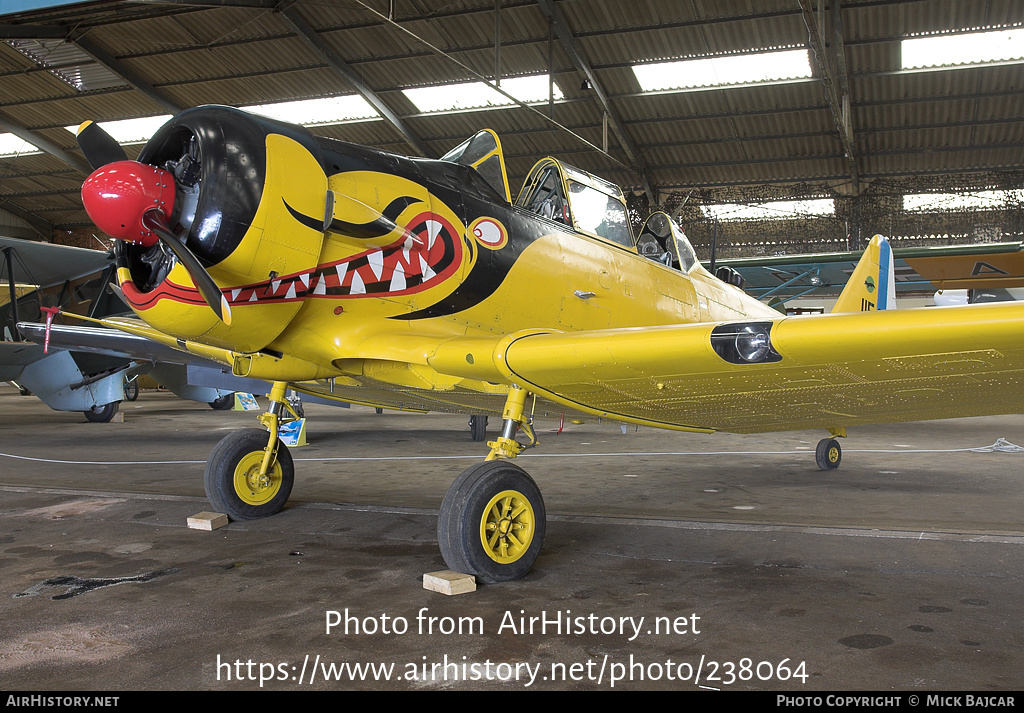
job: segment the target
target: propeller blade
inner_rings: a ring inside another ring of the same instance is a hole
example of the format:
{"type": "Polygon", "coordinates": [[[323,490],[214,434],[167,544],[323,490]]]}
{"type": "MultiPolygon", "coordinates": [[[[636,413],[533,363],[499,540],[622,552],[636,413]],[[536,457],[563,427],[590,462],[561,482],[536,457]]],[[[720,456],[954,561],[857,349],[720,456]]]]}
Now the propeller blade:
{"type": "Polygon", "coordinates": [[[125,297],[121,288],[116,282],[109,282],[108,287],[112,293],[116,295],[121,302],[126,306],[130,306],[129,302],[125,297]]]}
{"type": "Polygon", "coordinates": [[[231,313],[229,304],[217,284],[191,251],[171,233],[164,216],[158,209],[151,209],[143,215],[143,225],[153,232],[176,256],[186,269],[204,299],[217,315],[219,319],[227,325],[231,325],[231,313]]]}
{"type": "Polygon", "coordinates": [[[112,162],[125,160],[128,158],[123,148],[105,131],[92,121],[86,121],[80,125],[77,135],[77,142],[90,165],[94,170],[112,162]]]}

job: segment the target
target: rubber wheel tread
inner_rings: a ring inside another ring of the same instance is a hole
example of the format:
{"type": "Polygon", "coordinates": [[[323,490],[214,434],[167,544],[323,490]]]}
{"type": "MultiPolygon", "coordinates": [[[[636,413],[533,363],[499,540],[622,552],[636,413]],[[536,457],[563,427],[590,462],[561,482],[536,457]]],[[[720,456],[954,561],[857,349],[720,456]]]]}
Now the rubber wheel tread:
{"type": "Polygon", "coordinates": [[[489,461],[473,466],[466,470],[452,483],[440,507],[438,523],[438,544],[447,566],[454,571],[474,575],[482,583],[495,583],[519,579],[529,572],[541,550],[546,528],[546,511],[540,491],[531,477],[519,467],[506,461],[489,461]],[[534,533],[526,553],[513,563],[500,564],[489,557],[481,544],[479,531],[483,509],[494,495],[508,489],[516,490],[528,499],[534,511],[534,533]]]}
{"type": "Polygon", "coordinates": [[[234,482],[235,468],[242,458],[255,451],[262,451],[268,443],[268,431],[253,428],[236,431],[223,438],[215,447],[208,459],[204,475],[204,484],[207,496],[215,511],[225,513],[231,520],[255,520],[272,515],[280,511],[288,500],[294,481],[294,465],[292,457],[286,446],[278,442],[277,460],[282,470],[282,480],[279,490],[270,501],[257,505],[244,502],[235,491],[234,482]]]}

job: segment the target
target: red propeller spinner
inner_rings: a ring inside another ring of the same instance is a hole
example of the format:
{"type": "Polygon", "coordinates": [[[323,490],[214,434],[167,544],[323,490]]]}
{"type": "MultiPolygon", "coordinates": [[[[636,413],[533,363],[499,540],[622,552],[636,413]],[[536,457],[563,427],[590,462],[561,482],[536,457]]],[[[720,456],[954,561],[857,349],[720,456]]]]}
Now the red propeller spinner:
{"type": "Polygon", "coordinates": [[[175,185],[173,175],[166,170],[132,160],[122,160],[106,164],[95,170],[82,185],[82,198],[85,209],[98,228],[112,237],[150,247],[158,241],[157,235],[145,224],[144,217],[149,211],[158,211],[166,221],[172,213],[175,196],[175,185]]]}
{"type": "Polygon", "coordinates": [[[219,287],[194,254],[172,233],[168,225],[175,198],[175,184],[173,175],[165,170],[132,160],[119,160],[104,165],[94,171],[85,181],[82,188],[83,204],[90,217],[102,231],[114,238],[148,247],[160,242],[173,252],[189,274],[201,295],[223,322],[230,325],[231,313],[230,306],[219,287]]]}

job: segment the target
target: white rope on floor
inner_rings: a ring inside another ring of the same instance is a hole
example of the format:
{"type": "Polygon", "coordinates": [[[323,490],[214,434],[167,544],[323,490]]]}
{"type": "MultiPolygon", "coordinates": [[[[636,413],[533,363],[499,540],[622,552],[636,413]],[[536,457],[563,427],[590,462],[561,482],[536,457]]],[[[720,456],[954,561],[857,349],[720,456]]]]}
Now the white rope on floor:
{"type": "MultiPolygon", "coordinates": [[[[810,450],[790,450],[786,451],[711,451],[689,452],[616,452],[552,454],[538,453],[525,453],[518,458],[531,458],[632,457],[734,456],[739,455],[806,455],[810,450]]],[[[937,449],[844,449],[846,453],[950,453],[963,452],[986,453],[994,452],[1009,453],[1024,453],[1024,447],[1018,446],[1000,437],[992,445],[971,448],[937,449]]],[[[132,461],[80,461],[40,458],[0,452],[0,457],[26,461],[66,465],[106,465],[110,466],[131,465],[188,465],[205,464],[206,460],[132,461]]],[[[418,461],[443,460],[479,460],[482,456],[478,454],[462,456],[403,456],[295,458],[297,462],[418,461]]]]}

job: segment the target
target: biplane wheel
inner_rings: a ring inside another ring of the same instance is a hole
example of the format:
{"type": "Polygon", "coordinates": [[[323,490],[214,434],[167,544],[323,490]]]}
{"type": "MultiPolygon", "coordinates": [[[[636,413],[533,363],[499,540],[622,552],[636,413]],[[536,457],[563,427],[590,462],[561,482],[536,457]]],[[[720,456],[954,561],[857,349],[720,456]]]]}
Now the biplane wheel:
{"type": "Polygon", "coordinates": [[[487,416],[483,415],[470,415],[469,424],[472,440],[475,442],[483,442],[486,438],[487,416]]]}
{"type": "Polygon", "coordinates": [[[116,401],[102,406],[98,405],[89,410],[83,412],[87,420],[91,422],[110,422],[118,411],[120,402],[116,401]]]}
{"type": "Polygon", "coordinates": [[[139,384],[137,378],[133,378],[125,381],[124,390],[125,400],[132,402],[137,401],[139,394],[139,384]]]}
{"type": "Polygon", "coordinates": [[[546,511],[539,489],[531,477],[522,469],[507,461],[495,460],[478,464],[464,471],[453,483],[441,504],[438,523],[438,541],[443,558],[450,569],[462,573],[475,575],[480,582],[491,583],[515,580],[527,574],[540,553],[546,528],[546,511]]]}
{"type": "Polygon", "coordinates": [[[228,410],[234,407],[234,393],[227,394],[217,397],[214,401],[208,402],[210,407],[215,410],[228,410]]]}
{"type": "Polygon", "coordinates": [[[842,453],[838,440],[830,437],[820,440],[816,448],[816,461],[820,470],[830,470],[838,468],[840,464],[842,453]]]}
{"type": "Polygon", "coordinates": [[[207,462],[204,478],[204,483],[207,496],[215,511],[227,514],[231,520],[251,520],[270,516],[280,511],[288,499],[294,482],[294,466],[292,456],[287,449],[279,440],[276,461],[265,479],[258,478],[268,440],[268,432],[261,429],[244,429],[229,434],[216,445],[207,462]]]}

